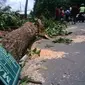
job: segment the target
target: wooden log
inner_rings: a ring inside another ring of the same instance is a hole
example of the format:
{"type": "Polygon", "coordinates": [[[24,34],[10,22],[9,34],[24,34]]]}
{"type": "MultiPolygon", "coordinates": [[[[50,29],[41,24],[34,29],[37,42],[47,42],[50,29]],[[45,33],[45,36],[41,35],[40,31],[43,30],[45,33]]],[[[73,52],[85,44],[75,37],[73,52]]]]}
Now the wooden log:
{"type": "Polygon", "coordinates": [[[28,45],[29,47],[31,43],[32,45],[32,40],[34,39],[36,35],[38,30],[35,26],[35,25],[29,22],[26,22],[23,26],[9,33],[3,38],[2,43],[2,44],[6,50],[12,54],[17,61],[18,61],[22,58],[26,51],[28,47],[28,45]]]}

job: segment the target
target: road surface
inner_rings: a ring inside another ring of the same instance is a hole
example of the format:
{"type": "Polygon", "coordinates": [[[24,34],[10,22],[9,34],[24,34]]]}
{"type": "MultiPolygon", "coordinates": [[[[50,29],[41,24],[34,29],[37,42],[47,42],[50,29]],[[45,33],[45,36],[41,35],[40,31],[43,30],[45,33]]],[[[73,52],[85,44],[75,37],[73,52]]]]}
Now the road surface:
{"type": "MultiPolygon", "coordinates": [[[[39,66],[39,63],[42,61],[39,61],[39,59],[30,61],[26,64],[22,73],[23,75],[27,74],[25,75],[30,75],[32,78],[32,75],[35,76],[35,79],[38,79],[42,81],[42,78],[38,76],[42,76],[45,81],[44,80],[43,85],[85,85],[85,23],[77,23],[76,25],[72,25],[68,27],[68,30],[73,32],[73,34],[67,37],[74,39],[72,40],[74,40],[70,45],[62,44],[57,44],[59,43],[54,44],[52,41],[48,40],[43,40],[39,43],[38,43],[37,47],[39,47],[41,49],[46,49],[44,48],[52,50],[56,52],[61,52],[65,53],[62,58],[52,58],[48,59],[50,58],[45,58],[45,59],[41,64],[44,66],[43,69],[41,69],[37,68],[37,69],[39,73],[38,73],[32,69],[36,68],[35,63],[36,61],[36,66],[37,65],[39,66]],[[38,60],[38,63],[37,61],[38,60]]],[[[27,84],[30,85],[35,85],[33,84],[27,84]]]]}
{"type": "MultiPolygon", "coordinates": [[[[43,48],[42,45],[43,47],[45,43],[47,43],[53,46],[54,47],[49,48],[58,51],[62,51],[66,53],[64,58],[58,59],[47,59],[46,62],[43,63],[45,67],[46,65],[47,69],[48,70],[40,70],[40,72],[43,76],[45,79],[45,83],[42,84],[45,85],[85,85],[85,44],[84,40],[79,42],[73,43],[71,45],[59,44],[53,44],[46,40],[44,42],[40,44],[40,47],[43,48]]],[[[73,32],[72,37],[73,39],[73,36],[83,36],[84,39],[85,33],[85,23],[79,23],[75,25],[69,27],[69,30],[73,32]]]]}

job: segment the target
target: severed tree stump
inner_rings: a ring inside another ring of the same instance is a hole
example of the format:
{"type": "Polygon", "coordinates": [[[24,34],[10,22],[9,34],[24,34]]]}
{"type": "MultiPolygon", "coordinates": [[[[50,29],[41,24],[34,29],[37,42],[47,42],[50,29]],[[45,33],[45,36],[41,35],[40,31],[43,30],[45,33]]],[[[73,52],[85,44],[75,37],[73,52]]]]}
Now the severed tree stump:
{"type": "Polygon", "coordinates": [[[36,35],[38,31],[38,30],[35,26],[35,25],[29,22],[26,22],[23,26],[9,33],[3,38],[2,43],[2,44],[6,50],[12,54],[17,61],[18,61],[22,58],[25,53],[27,49],[30,45],[31,43],[32,45],[32,41],[36,35]]]}

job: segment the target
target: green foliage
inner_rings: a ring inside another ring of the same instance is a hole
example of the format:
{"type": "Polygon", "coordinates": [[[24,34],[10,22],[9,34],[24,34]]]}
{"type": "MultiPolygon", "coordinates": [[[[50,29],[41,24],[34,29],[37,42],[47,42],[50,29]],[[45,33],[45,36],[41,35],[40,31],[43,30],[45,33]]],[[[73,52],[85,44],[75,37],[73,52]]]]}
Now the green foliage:
{"type": "Polygon", "coordinates": [[[45,31],[48,36],[51,37],[61,35],[65,35],[67,33],[66,28],[67,27],[66,23],[62,22],[58,22],[51,19],[48,20],[46,19],[45,18],[44,25],[46,29],[45,31]]]}
{"type": "Polygon", "coordinates": [[[31,51],[32,53],[31,52],[32,55],[36,54],[40,56],[40,54],[41,50],[39,50],[36,48],[31,51]]]}
{"type": "Polygon", "coordinates": [[[0,28],[3,29],[12,28],[16,28],[20,26],[21,26],[24,21],[25,20],[20,20],[19,16],[17,16],[13,13],[4,13],[0,14],[0,28]]]}
{"type": "Polygon", "coordinates": [[[42,15],[43,15],[47,18],[54,17],[55,15],[55,11],[56,7],[61,7],[61,6],[65,8],[65,7],[69,6],[69,2],[71,1],[68,0],[35,0],[34,8],[34,12],[35,16],[39,16],[38,17],[42,15]]]}
{"type": "Polygon", "coordinates": [[[32,50],[27,49],[27,51],[29,55],[30,56],[35,55],[35,54],[39,56],[40,56],[40,52],[42,51],[36,48],[35,48],[32,50]]]}
{"type": "Polygon", "coordinates": [[[43,15],[48,18],[52,16],[53,15],[54,15],[55,8],[55,4],[54,0],[35,0],[34,11],[35,16],[39,17],[39,16],[43,15]]]}
{"type": "Polygon", "coordinates": [[[15,29],[21,26],[25,21],[25,20],[20,18],[20,14],[16,11],[16,12],[11,11],[11,7],[9,6],[4,6],[6,7],[1,6],[0,9],[0,30],[9,30],[7,29],[11,28],[15,29]]]}
{"type": "Polygon", "coordinates": [[[83,3],[85,4],[85,0],[70,0],[71,3],[79,4],[79,5],[83,3]]]}
{"type": "Polygon", "coordinates": [[[28,17],[28,20],[33,23],[37,22],[36,21],[36,18],[34,17],[33,12],[31,12],[28,17]]]}
{"type": "Polygon", "coordinates": [[[20,85],[26,85],[30,82],[27,81],[32,79],[27,77],[29,76],[24,77],[20,82],[20,85]]]}
{"type": "Polygon", "coordinates": [[[61,38],[54,40],[53,43],[62,43],[69,44],[73,41],[72,40],[64,38],[61,38]]]}
{"type": "Polygon", "coordinates": [[[10,6],[6,6],[1,10],[4,12],[10,12],[11,8],[10,6]]]}

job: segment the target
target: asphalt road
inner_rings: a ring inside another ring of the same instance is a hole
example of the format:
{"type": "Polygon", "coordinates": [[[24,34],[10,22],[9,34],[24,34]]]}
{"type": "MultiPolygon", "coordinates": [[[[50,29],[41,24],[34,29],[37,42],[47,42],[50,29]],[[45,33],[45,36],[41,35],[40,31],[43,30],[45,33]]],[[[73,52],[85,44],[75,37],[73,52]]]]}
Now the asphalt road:
{"type": "MultiPolygon", "coordinates": [[[[49,69],[45,70],[40,70],[41,75],[42,74],[46,81],[44,81],[46,82],[42,84],[45,85],[85,85],[85,42],[75,43],[69,44],[71,45],[59,44],[52,44],[54,43],[47,41],[49,40],[46,40],[42,42],[39,47],[42,48],[43,48],[43,46],[47,43],[53,46],[50,48],[56,51],[63,51],[68,54],[65,55],[65,58],[57,59],[51,59],[45,60],[47,61],[42,64],[48,68],[49,69]]],[[[71,34],[76,36],[79,35],[85,35],[85,23],[78,23],[75,25],[71,26],[70,25],[68,29],[73,32],[73,34],[71,34]]]]}

